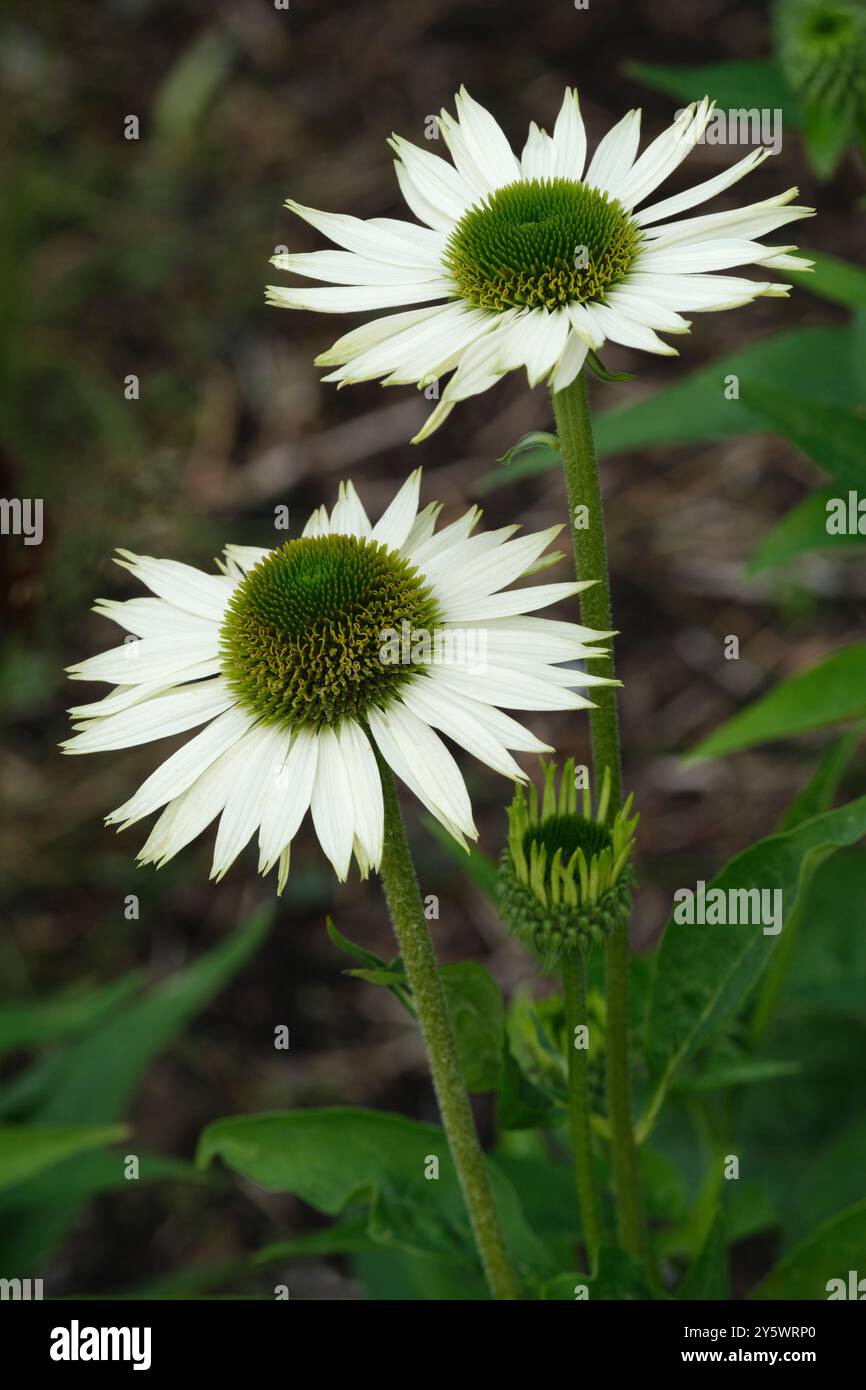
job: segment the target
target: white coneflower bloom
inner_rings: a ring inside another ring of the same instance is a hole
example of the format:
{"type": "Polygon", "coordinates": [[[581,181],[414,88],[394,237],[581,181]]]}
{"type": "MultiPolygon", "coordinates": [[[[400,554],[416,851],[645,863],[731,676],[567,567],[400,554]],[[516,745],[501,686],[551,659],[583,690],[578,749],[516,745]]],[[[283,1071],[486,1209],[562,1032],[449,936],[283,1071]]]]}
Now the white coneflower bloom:
{"type": "Polygon", "coordinates": [[[492,768],[517,780],[524,776],[509,750],[544,751],[547,747],[502,709],[573,710],[591,705],[575,689],[609,681],[566,664],[605,654],[595,643],[610,633],[528,615],[588,587],[575,582],[507,589],[508,585],[560,557],[543,554],[560,527],[514,539],[515,527],[473,535],[480,513],[476,507],[437,533],[438,504],[418,510],[420,470],[415,470],[373,526],[351,482],[341,485],[335,509],[314,511],[301,537],[270,551],[229,545],[216,575],[180,563],[121,552],[121,563],[150,589],[154,597],[99,601],[95,608],[134,635],[122,645],[70,668],[72,679],[118,683],[103,700],[71,709],[78,731],[63,747],[76,755],[122,748],[206,726],[162,764],[107,821],[123,828],[164,807],[138,859],[163,864],[220,816],[211,876],[220,878],[257,830],[261,873],[278,864],[280,891],[288,873],[290,843],[309,808],[322,848],[343,881],[354,853],[363,875],[380,864],[383,842],[383,793],[374,749],[459,842],[477,835],[462,774],[436,729],[492,768]],[[478,661],[478,643],[456,641],[459,635],[483,635],[484,663],[478,661]],[[456,640],[429,643],[434,633],[456,640]]]}
{"type": "Polygon", "coordinates": [[[576,92],[567,90],[551,136],[533,123],[519,160],[493,116],[463,90],[456,97],[457,120],[444,110],[438,124],[454,164],[394,135],[397,177],[405,202],[423,225],[382,218],[366,220],[314,210],[289,200],[286,205],[343,249],[273,257],[277,268],[333,284],[327,288],[268,287],[268,301],[277,306],[331,312],[368,312],[408,305],[424,306],[374,319],[342,337],[316,363],[336,369],[323,379],[341,384],[381,378],[384,384],[424,384],[454,373],[416,442],[439,426],[457,402],[485,390],[511,369],[526,368],[530,386],[546,379],[556,392],[574,381],[590,350],[598,350],[606,340],[655,353],[677,355],[656,333],[687,333],[691,324],[682,313],[733,308],[763,296],[787,296],[790,286],[723,273],[747,264],[784,271],[812,264],[790,255],[796,246],[763,246],[759,238],[814,211],[791,205],[797,188],[743,208],[683,219],[678,215],[716,196],[759,165],[771,151],[756,148],[727,170],[681,193],[647,204],[654,192],[684,160],[708,126],[714,108],[707,98],[690,106],[638,156],[640,110],[630,111],[606,134],[586,166],[587,141],[576,92]]]}

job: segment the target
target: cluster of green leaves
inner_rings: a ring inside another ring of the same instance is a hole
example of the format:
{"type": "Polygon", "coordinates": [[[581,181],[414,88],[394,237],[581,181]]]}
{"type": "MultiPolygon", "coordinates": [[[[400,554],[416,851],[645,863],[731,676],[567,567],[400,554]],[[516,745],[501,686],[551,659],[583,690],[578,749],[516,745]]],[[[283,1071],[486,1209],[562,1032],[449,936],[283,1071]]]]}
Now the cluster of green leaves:
{"type": "Polygon", "coordinates": [[[138,1161],[138,1181],[202,1182],[192,1165],[143,1150],[123,1118],[148,1067],[239,970],[261,943],[273,914],[259,914],[212,951],[156,985],[148,986],[140,973],[129,973],[111,984],[92,988],[83,985],[43,1001],[10,1003],[0,1007],[0,1055],[10,1060],[7,1079],[0,1086],[0,1258],[4,1276],[21,1278],[40,1273],[88,1199],[125,1187],[125,1156],[134,1155],[138,1161]]]}

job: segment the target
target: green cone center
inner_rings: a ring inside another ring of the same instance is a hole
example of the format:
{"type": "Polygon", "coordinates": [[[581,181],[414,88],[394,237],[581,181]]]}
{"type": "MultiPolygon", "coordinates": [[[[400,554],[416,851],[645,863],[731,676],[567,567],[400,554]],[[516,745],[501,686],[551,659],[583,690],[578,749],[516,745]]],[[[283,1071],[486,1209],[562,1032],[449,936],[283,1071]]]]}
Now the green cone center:
{"type": "Polygon", "coordinates": [[[393,632],[433,632],[441,620],[435,600],[418,572],[407,560],[377,542],[343,534],[289,541],[257,563],[233,593],[222,624],[220,648],[225,678],[241,704],[260,718],[292,728],[335,726],[345,717],[363,719],[370,707],[385,708],[417,671],[411,659],[411,644],[404,644],[406,659],[393,659],[393,632]]]}
{"type": "Polygon", "coordinates": [[[463,296],[476,307],[497,310],[518,307],[554,309],[567,303],[603,300],[607,289],[622,280],[636,256],[641,237],[640,230],[618,201],[585,184],[562,178],[514,182],[499,189],[464,214],[451,235],[445,254],[445,265],[457,281],[463,296]]]}
{"type": "Polygon", "coordinates": [[[611,837],[605,826],[593,820],[574,814],[551,815],[539,823],[530,825],[524,834],[523,848],[528,857],[533,842],[547,849],[546,863],[550,864],[558,849],[562,850],[561,863],[566,866],[577,849],[581,847],[588,862],[603,849],[611,845],[611,837]]]}

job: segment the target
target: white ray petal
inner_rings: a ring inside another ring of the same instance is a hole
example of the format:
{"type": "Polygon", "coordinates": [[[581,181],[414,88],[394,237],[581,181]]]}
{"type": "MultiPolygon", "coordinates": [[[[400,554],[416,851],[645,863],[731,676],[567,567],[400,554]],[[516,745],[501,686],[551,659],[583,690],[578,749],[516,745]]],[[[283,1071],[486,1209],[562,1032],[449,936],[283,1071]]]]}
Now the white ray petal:
{"type": "Polygon", "coordinates": [[[494,186],[487,178],[477,164],[471,153],[459,123],[443,108],[438,119],[438,125],[456,167],[464,182],[472,191],[476,199],[481,199],[494,190],[494,186]]]}
{"type": "Polygon", "coordinates": [[[174,684],[178,679],[178,674],[193,664],[213,662],[218,653],[219,628],[210,624],[207,632],[136,638],[66,669],[71,680],[105,681],[117,684],[174,684]]]}
{"type": "Polygon", "coordinates": [[[396,135],[387,141],[398,157],[415,187],[424,199],[453,222],[458,221],[471,204],[474,196],[472,188],[465,183],[457,169],[447,161],[427,150],[422,149],[396,135]]]}
{"type": "Polygon", "coordinates": [[[616,189],[621,186],[633,167],[640,139],[641,113],[639,109],[630,111],[604,135],[596,149],[585,176],[585,183],[617,198],[616,189]]]}
{"type": "Polygon", "coordinates": [[[552,682],[518,669],[488,663],[482,674],[465,667],[443,663],[435,665],[436,678],[442,686],[450,687],[457,696],[464,695],[481,703],[498,706],[504,709],[545,710],[584,709],[591,707],[592,702],[566,688],[558,682],[552,682]]]}
{"type": "Polygon", "coordinates": [[[330,521],[330,533],[351,535],[361,538],[369,538],[372,530],[371,524],[361,501],[351,480],[339,484],[338,500],[332,511],[330,521]]]}
{"type": "Polygon", "coordinates": [[[259,827],[266,802],[273,789],[280,769],[284,762],[289,742],[289,732],[270,726],[257,726],[246,738],[246,757],[230,789],[218,826],[210,877],[219,882],[259,827]]]}
{"type": "Polygon", "coordinates": [[[411,473],[372,530],[372,539],[379,542],[392,550],[400,550],[409,535],[417,514],[422,469],[418,468],[411,473]]]}
{"type": "Polygon", "coordinates": [[[234,698],[221,677],[152,697],[122,712],[88,722],[82,731],[61,745],[66,753],[80,754],[134,746],[188,730],[218,715],[234,703],[234,698]]]}
{"type": "Polygon", "coordinates": [[[318,744],[317,762],[311,798],[311,809],[314,826],[323,851],[331,863],[339,880],[343,883],[347,877],[351,859],[354,835],[354,813],[352,792],[348,769],[336,734],[330,728],[324,728],[317,734],[318,744]]]}
{"type": "Polygon", "coordinates": [[[522,177],[526,180],[549,180],[556,176],[557,164],[557,151],[551,136],[532,122],[520,159],[522,177]]]}
{"type": "Polygon", "coordinates": [[[371,709],[369,717],[371,731],[382,754],[392,768],[428,808],[462,844],[464,836],[477,838],[469,797],[461,774],[452,756],[436,733],[399,701],[392,704],[384,713],[371,709]]]}
{"type": "Polygon", "coordinates": [[[106,817],[106,824],[116,824],[125,829],[187,790],[208,767],[231,748],[253,725],[254,717],[236,705],[220,715],[161,764],[142,784],[131,798],[106,817]]]}
{"type": "Polygon", "coordinates": [[[310,731],[301,729],[292,735],[287,756],[263,809],[259,835],[259,872],[266,873],[289,846],[309,808],[316,771],[318,744],[317,736],[310,731]]]}
{"type": "Polygon", "coordinates": [[[200,618],[220,622],[236,583],[222,575],[209,575],[188,565],[171,560],[136,555],[120,548],[117,555],[123,557],[115,562],[130,572],[160,598],[200,618]]]}
{"type": "Polygon", "coordinates": [[[225,555],[236,563],[238,567],[243,573],[247,573],[258,563],[272,553],[271,549],[267,548],[233,544],[227,544],[224,548],[225,555]]]}
{"type": "Polygon", "coordinates": [[[442,238],[437,234],[409,223],[392,220],[376,219],[366,222],[350,215],[329,213],[306,207],[290,199],[285,202],[288,208],[341,247],[386,264],[425,270],[438,266],[442,245],[442,238]]]}
{"type": "Polygon", "coordinates": [[[138,637],[159,637],[175,633],[201,635],[214,630],[215,619],[199,617],[158,598],[135,598],[125,601],[101,599],[94,604],[93,611],[109,619],[138,637]]]}
{"type": "Polygon", "coordinates": [[[451,295],[451,282],[443,279],[435,279],[416,284],[402,284],[394,286],[342,286],[321,288],[266,286],[266,301],[277,307],[335,313],[361,312],[429,301],[451,295]]]}
{"type": "Polygon", "coordinates": [[[516,780],[525,780],[525,775],[509,752],[486,725],[473,711],[473,701],[462,703],[454,700],[452,693],[433,686],[428,679],[418,679],[411,683],[402,694],[402,701],[406,708],[420,719],[452,739],[468,752],[495,770],[516,780]]]}
{"type": "Polygon", "coordinates": [[[174,856],[200,834],[221,812],[248,759],[248,733],[208,767],[187,790],[169,802],[154,825],[144,845],[136,857],[140,864],[156,863],[160,867],[174,856]]]}
{"type": "Polygon", "coordinates": [[[578,181],[582,178],[586,158],[587,140],[576,89],[566,89],[561,108],[554,125],[553,140],[556,152],[556,176],[578,181]]]}
{"type": "Polygon", "coordinates": [[[708,180],[641,210],[635,214],[636,220],[645,227],[658,222],[667,217],[671,217],[709,200],[735,183],[759,166],[772,152],[767,146],[752,150],[741,160],[708,180]]]}
{"type": "Polygon", "coordinates": [[[318,355],[314,360],[314,365],[328,367],[346,364],[362,356],[373,349],[400,335],[405,330],[417,324],[432,324],[441,315],[453,312],[453,305],[449,303],[428,306],[386,315],[381,318],[370,320],[337,339],[330,349],[318,355]]]}
{"type": "Polygon", "coordinates": [[[705,130],[713,110],[712,105],[706,97],[699,104],[688,107],[639,157],[631,170],[612,192],[627,209],[632,209],[646,198],[678,167],[694,148],[705,130]]]}
{"type": "Polygon", "coordinates": [[[551,391],[556,392],[563,390],[574,381],[583,367],[589,349],[587,343],[572,329],[570,333],[551,377],[551,391]]]}
{"type": "Polygon", "coordinates": [[[362,851],[361,857],[365,867],[378,869],[382,856],[384,828],[384,812],[381,780],[373,749],[367,736],[353,720],[345,720],[338,731],[338,738],[349,777],[353,806],[355,838],[362,851]]]}
{"type": "Polygon", "coordinates": [[[270,263],[278,270],[316,280],[344,286],[394,286],[404,284],[412,286],[441,276],[441,268],[435,264],[422,270],[415,266],[400,266],[359,256],[352,252],[327,250],[309,253],[280,253],[270,258],[270,263]]]}
{"type": "Polygon", "coordinates": [[[652,329],[620,312],[600,303],[586,306],[606,338],[626,346],[667,356],[678,356],[677,350],[661,340],[652,329]]]}
{"type": "Polygon", "coordinates": [[[520,177],[520,166],[505,135],[492,115],[470,96],[463,85],[455,98],[455,103],[462,133],[469,153],[476,167],[491,188],[495,189],[512,182],[520,177]]]}
{"type": "Polygon", "coordinates": [[[478,622],[483,619],[514,616],[543,608],[579,593],[593,581],[584,581],[544,585],[498,593],[485,598],[475,600],[470,596],[451,604],[444,616],[445,621],[455,623],[466,620],[478,622]]]}
{"type": "Polygon", "coordinates": [[[434,584],[436,596],[445,611],[468,595],[474,599],[485,597],[518,579],[539,557],[562,530],[562,525],[556,525],[544,531],[509,540],[491,550],[485,550],[475,558],[454,566],[450,575],[440,573],[434,584]]]}

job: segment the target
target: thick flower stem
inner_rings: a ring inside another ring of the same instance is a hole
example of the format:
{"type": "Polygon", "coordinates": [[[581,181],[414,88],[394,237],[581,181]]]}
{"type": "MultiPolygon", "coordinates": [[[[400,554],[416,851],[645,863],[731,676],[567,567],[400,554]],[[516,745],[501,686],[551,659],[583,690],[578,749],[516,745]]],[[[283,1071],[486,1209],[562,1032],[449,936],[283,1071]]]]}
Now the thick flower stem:
{"type": "Polygon", "coordinates": [[[426,1047],[439,1109],[490,1291],[496,1300],[517,1300],[520,1293],[494,1207],[490,1183],[466,1090],[460,1071],[454,1038],[444,994],[390,769],[379,759],[384,801],[384,846],[380,870],[384,891],[426,1047]]]}
{"type": "Polygon", "coordinates": [[[583,954],[579,950],[564,954],[558,964],[564,990],[569,1086],[570,1125],[584,1241],[592,1273],[596,1272],[601,1241],[601,1218],[591,1145],[591,1112],[588,1093],[588,1049],[578,1045],[577,1029],[588,1028],[587,1009],[586,968],[583,954]]]}
{"type": "MultiPolygon", "coordinates": [[[[552,396],[567,491],[577,577],[599,581],[580,594],[582,623],[603,632],[612,630],[610,588],[600,484],[584,369],[570,386],[552,396]]],[[[607,1015],[607,1095],[620,1244],[638,1258],[645,1254],[637,1152],[632,1121],[628,1051],[628,987],[629,943],[627,922],[614,929],[606,948],[607,1015]]],[[[599,687],[592,693],[597,707],[589,712],[595,787],[599,788],[605,767],[611,777],[610,817],[622,803],[621,760],[615,687],[599,687]]],[[[614,675],[612,655],[605,674],[614,675]]]]}

